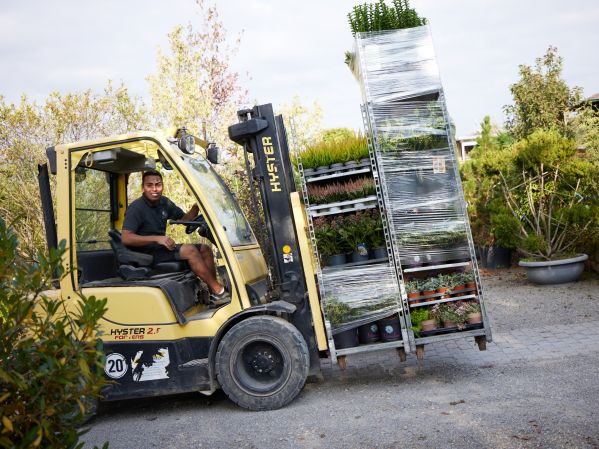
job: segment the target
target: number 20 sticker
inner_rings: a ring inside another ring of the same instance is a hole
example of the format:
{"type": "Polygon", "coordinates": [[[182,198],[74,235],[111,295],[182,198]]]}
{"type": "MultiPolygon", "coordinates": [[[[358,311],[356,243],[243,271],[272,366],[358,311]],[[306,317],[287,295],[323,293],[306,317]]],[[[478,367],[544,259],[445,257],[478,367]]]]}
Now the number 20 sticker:
{"type": "Polygon", "coordinates": [[[126,373],[128,369],[128,365],[125,358],[122,354],[116,353],[110,353],[106,358],[106,362],[104,370],[107,376],[113,379],[117,379],[123,377],[126,373]]]}

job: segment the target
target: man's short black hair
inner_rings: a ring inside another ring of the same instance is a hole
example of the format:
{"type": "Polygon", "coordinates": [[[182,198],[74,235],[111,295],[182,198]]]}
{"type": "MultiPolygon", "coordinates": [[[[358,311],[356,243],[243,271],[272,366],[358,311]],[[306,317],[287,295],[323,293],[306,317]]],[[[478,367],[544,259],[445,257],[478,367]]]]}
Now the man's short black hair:
{"type": "Polygon", "coordinates": [[[149,171],[145,171],[142,176],[142,185],[144,182],[146,177],[149,176],[158,176],[162,181],[162,177],[161,173],[155,170],[147,170],[149,171]]]}

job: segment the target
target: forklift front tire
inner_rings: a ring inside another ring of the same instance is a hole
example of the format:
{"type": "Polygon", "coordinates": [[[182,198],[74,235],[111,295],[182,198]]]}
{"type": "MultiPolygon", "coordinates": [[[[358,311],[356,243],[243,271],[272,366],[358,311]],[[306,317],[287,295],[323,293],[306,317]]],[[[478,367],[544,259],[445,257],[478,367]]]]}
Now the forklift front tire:
{"type": "Polygon", "coordinates": [[[305,383],[309,369],[309,353],[307,345],[302,335],[297,328],[281,318],[265,315],[251,317],[242,321],[231,328],[220,341],[216,356],[216,371],[219,383],[230,399],[240,406],[252,410],[272,410],[280,408],[291,402],[299,394],[305,383]]]}

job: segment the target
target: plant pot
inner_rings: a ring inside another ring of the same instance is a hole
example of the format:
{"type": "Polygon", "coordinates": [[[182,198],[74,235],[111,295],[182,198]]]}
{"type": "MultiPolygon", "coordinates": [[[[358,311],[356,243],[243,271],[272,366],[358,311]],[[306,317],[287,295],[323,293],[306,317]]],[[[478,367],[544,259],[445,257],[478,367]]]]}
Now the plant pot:
{"type": "Polygon", "coordinates": [[[358,163],[354,160],[350,160],[352,161],[347,161],[344,163],[344,167],[348,168],[352,168],[356,166],[357,164],[358,163]]]}
{"type": "Polygon", "coordinates": [[[352,328],[338,333],[333,336],[334,341],[336,349],[343,349],[358,346],[358,336],[356,328],[352,328]]]}
{"type": "Polygon", "coordinates": [[[465,284],[465,288],[468,289],[476,289],[476,284],[473,280],[472,282],[468,282],[465,284]]]}
{"type": "Polygon", "coordinates": [[[314,171],[315,174],[318,173],[324,172],[328,170],[329,168],[329,166],[318,166],[314,171]]]}
{"type": "Polygon", "coordinates": [[[479,312],[475,312],[477,313],[471,313],[467,315],[467,323],[470,324],[478,324],[482,322],[482,314],[479,312]]]}
{"type": "Polygon", "coordinates": [[[385,247],[376,247],[378,248],[373,248],[371,251],[371,259],[387,259],[388,257],[387,248],[385,247]]]}
{"type": "Polygon", "coordinates": [[[448,298],[449,296],[448,292],[448,288],[444,287],[441,287],[436,289],[436,293],[438,294],[442,294],[443,295],[439,298],[448,298]]]}
{"type": "Polygon", "coordinates": [[[450,328],[457,327],[457,324],[455,322],[448,320],[443,320],[443,327],[446,328],[450,328]]]}
{"type": "Polygon", "coordinates": [[[305,169],[304,170],[304,176],[309,176],[311,175],[316,171],[312,168],[307,168],[305,169]]]}
{"type": "Polygon", "coordinates": [[[379,341],[380,337],[378,325],[377,323],[368,323],[358,327],[358,335],[360,344],[366,344],[373,343],[379,341]]]}
{"type": "Polygon", "coordinates": [[[363,158],[361,159],[360,159],[359,163],[362,165],[368,164],[369,166],[370,162],[370,159],[368,158],[363,158]]]}
{"type": "Polygon", "coordinates": [[[435,320],[424,320],[426,321],[422,321],[421,324],[422,331],[429,331],[437,329],[437,321],[435,320]]]}
{"type": "Polygon", "coordinates": [[[369,260],[368,251],[367,247],[365,243],[361,243],[356,246],[356,250],[352,253],[352,262],[363,262],[369,260]]]}
{"type": "Polygon", "coordinates": [[[461,284],[455,286],[452,291],[454,291],[457,293],[452,293],[452,296],[457,297],[457,296],[461,296],[465,294],[465,293],[463,290],[467,289],[465,284],[461,284]]]}
{"type": "MultiPolygon", "coordinates": [[[[432,290],[430,291],[422,291],[422,296],[426,297],[428,296],[435,295],[436,293],[436,291],[432,290]]],[[[435,297],[429,297],[424,299],[424,302],[428,301],[432,301],[438,299],[435,297]]]]}
{"type": "Polygon", "coordinates": [[[333,169],[341,169],[344,165],[341,161],[340,163],[336,163],[330,164],[330,168],[333,169]]]}
{"type": "Polygon", "coordinates": [[[507,268],[511,266],[511,250],[498,246],[493,245],[488,247],[481,247],[479,253],[480,257],[481,267],[488,268],[507,268]]]}
{"type": "Polygon", "coordinates": [[[326,262],[327,266],[335,266],[344,265],[346,262],[346,255],[344,254],[335,254],[337,255],[332,255],[327,257],[326,262]]]}
{"type": "Polygon", "coordinates": [[[538,284],[556,284],[568,282],[572,282],[578,280],[584,269],[585,262],[589,255],[583,254],[576,257],[552,261],[548,261],[530,262],[520,261],[519,265],[525,269],[529,281],[538,284]]]}
{"type": "Polygon", "coordinates": [[[381,340],[387,342],[400,340],[401,337],[400,326],[398,318],[395,314],[391,316],[377,322],[379,329],[381,340]]]}
{"type": "Polygon", "coordinates": [[[421,296],[420,292],[409,292],[411,293],[407,293],[408,300],[410,304],[415,304],[420,303],[420,296],[421,296]]]}

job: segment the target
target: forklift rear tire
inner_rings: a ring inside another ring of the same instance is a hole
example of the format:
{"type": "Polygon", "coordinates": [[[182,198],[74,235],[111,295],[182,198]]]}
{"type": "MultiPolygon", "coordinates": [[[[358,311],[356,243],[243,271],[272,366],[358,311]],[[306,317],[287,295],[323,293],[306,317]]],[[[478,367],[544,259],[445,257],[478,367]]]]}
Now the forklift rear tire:
{"type": "Polygon", "coordinates": [[[216,371],[218,380],[223,390],[231,400],[240,406],[252,410],[272,410],[280,408],[288,404],[299,394],[305,383],[308,374],[310,361],[308,347],[302,335],[296,327],[281,318],[262,315],[248,318],[233,326],[225,335],[219,344],[216,356],[216,371]]]}

